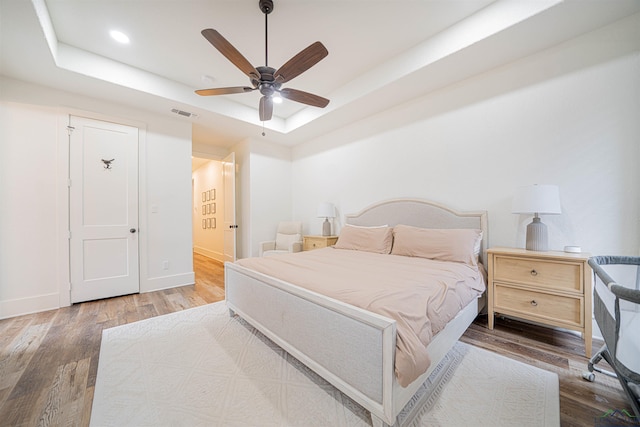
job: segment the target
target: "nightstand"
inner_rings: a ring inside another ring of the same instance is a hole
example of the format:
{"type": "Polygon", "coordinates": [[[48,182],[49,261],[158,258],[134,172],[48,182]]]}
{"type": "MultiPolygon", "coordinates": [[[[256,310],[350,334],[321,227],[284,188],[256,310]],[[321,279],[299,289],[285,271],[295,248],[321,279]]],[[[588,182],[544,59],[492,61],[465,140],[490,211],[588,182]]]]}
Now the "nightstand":
{"type": "Polygon", "coordinates": [[[310,235],[306,236],[303,236],[303,250],[306,251],[316,249],[323,248],[334,245],[338,241],[338,236],[321,236],[310,235]]]}
{"type": "Polygon", "coordinates": [[[493,248],[488,250],[488,327],[493,330],[495,313],[525,319],[538,323],[577,331],[581,332],[584,340],[586,357],[590,358],[592,350],[592,278],[591,269],[587,262],[591,254],[586,253],[542,252],[511,248],[493,248]]]}

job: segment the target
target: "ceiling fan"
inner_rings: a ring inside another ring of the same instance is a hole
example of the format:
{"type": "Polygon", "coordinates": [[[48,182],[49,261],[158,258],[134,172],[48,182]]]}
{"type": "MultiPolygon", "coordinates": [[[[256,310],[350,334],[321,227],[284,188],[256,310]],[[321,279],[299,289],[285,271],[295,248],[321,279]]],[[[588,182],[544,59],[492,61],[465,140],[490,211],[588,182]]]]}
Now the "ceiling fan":
{"type": "Polygon", "coordinates": [[[259,0],[259,6],[265,17],[265,65],[255,67],[217,31],[213,29],[204,29],[201,33],[215,48],[239,69],[249,77],[252,86],[242,86],[195,90],[197,94],[202,96],[221,95],[251,92],[258,89],[262,95],[259,105],[259,115],[261,121],[267,121],[272,118],[273,110],[273,95],[278,94],[283,98],[312,106],[323,108],[327,106],[330,101],[326,98],[299,90],[286,88],[280,88],[283,84],[293,79],[313,66],[329,54],[322,42],[315,42],[294,56],[277,70],[268,66],[268,36],[267,17],[273,10],[273,0],[259,0]]]}

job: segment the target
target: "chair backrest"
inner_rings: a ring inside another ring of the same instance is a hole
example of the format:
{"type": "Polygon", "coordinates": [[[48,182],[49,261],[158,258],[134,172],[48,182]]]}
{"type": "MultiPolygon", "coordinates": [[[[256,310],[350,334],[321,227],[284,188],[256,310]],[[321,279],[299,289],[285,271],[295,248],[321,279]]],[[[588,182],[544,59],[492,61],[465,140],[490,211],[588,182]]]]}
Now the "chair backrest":
{"type": "Polygon", "coordinates": [[[281,234],[285,234],[292,235],[298,234],[302,235],[302,222],[283,221],[285,222],[280,222],[278,226],[277,233],[281,234]]]}

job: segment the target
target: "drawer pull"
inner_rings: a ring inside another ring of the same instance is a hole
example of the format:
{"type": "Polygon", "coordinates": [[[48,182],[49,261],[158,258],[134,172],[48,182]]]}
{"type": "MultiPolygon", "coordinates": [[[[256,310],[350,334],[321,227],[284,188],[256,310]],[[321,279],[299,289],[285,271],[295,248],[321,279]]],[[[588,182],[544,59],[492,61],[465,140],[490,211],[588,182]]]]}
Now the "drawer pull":
{"type": "Polygon", "coordinates": [[[533,276],[537,276],[538,274],[538,272],[534,269],[532,270],[531,270],[530,274],[533,276]]]}
{"type": "Polygon", "coordinates": [[[532,300],[531,303],[531,305],[535,307],[536,306],[539,304],[534,300],[532,300]]]}

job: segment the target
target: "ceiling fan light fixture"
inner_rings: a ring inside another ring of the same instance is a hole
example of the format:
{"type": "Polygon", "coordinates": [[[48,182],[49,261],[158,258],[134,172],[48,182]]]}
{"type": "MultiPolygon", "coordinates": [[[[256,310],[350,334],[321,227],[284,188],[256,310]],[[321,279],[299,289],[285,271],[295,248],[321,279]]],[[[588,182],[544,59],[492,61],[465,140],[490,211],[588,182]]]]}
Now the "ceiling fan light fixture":
{"type": "Polygon", "coordinates": [[[276,104],[281,104],[283,102],[283,98],[278,94],[277,93],[272,96],[273,103],[274,102],[276,104]]]}

